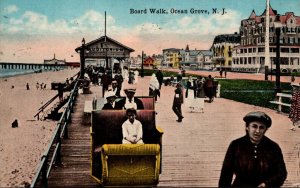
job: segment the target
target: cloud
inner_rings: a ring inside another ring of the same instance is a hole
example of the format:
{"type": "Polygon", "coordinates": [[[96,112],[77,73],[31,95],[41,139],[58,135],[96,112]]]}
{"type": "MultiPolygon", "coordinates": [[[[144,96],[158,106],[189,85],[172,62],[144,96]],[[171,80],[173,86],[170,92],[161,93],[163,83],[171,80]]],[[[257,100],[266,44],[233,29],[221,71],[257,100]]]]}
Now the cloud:
{"type": "MultiPolygon", "coordinates": [[[[187,15],[174,19],[174,15],[161,16],[159,21],[155,23],[150,21],[138,24],[130,27],[122,26],[116,22],[115,18],[111,16],[107,16],[107,35],[127,46],[137,50],[131,55],[137,55],[142,49],[148,54],[154,54],[162,53],[161,49],[170,48],[184,48],[188,43],[191,49],[208,49],[211,45],[215,36],[221,34],[230,34],[238,31],[241,17],[240,13],[234,10],[227,10],[228,13],[224,15],[187,15]]],[[[104,15],[94,10],[89,10],[77,17],[68,20],[64,19],[49,20],[46,15],[30,11],[24,12],[24,14],[18,17],[10,17],[7,22],[0,23],[1,33],[0,38],[12,45],[10,45],[2,51],[6,54],[13,49],[14,45],[18,46],[20,42],[26,44],[28,43],[33,44],[33,40],[38,47],[31,51],[34,53],[39,51],[42,54],[37,54],[27,57],[29,62],[29,58],[39,58],[38,62],[41,62],[43,57],[48,57],[46,48],[41,50],[42,45],[52,50],[50,53],[59,52],[63,55],[65,51],[67,61],[71,56],[70,54],[74,53],[74,49],[79,46],[83,36],[88,42],[104,35],[104,15]],[[61,43],[58,47],[56,43],[61,43]]],[[[15,56],[10,58],[16,58],[15,56]]]]}
{"type": "Polygon", "coordinates": [[[178,20],[179,25],[184,27],[190,25],[188,24],[192,23],[193,19],[194,18],[186,16],[184,17],[183,18],[178,20]]]}
{"type": "MultiPolygon", "coordinates": [[[[104,15],[101,14],[93,10],[90,10],[85,12],[82,16],[69,20],[63,19],[58,19],[51,22],[48,19],[45,15],[30,11],[26,11],[24,14],[19,17],[13,17],[9,18],[8,22],[4,23],[1,23],[0,27],[3,28],[2,33],[7,34],[15,34],[19,33],[33,35],[38,34],[42,34],[47,33],[47,35],[73,34],[92,33],[104,31],[104,15]]],[[[114,27],[115,21],[113,17],[109,16],[107,18],[108,27],[114,27]]]]}
{"type": "Polygon", "coordinates": [[[15,5],[10,5],[8,6],[3,9],[3,13],[6,14],[10,14],[18,11],[20,9],[15,5]]]}

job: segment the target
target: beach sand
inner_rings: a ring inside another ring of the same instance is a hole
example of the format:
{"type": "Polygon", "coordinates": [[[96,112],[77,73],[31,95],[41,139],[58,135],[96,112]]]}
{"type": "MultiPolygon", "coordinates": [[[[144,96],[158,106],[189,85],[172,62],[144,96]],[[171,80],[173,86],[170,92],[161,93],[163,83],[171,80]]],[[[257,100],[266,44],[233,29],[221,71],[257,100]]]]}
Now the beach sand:
{"type": "Polygon", "coordinates": [[[79,71],[79,68],[73,69],[51,72],[47,72],[18,76],[0,79],[0,163],[0,187],[24,187],[25,184],[30,184],[35,174],[35,171],[40,161],[42,155],[46,149],[54,131],[57,122],[48,120],[42,121],[37,120],[34,116],[42,105],[57,94],[57,90],[51,90],[51,82],[56,81],[64,81],[74,75],[79,71]],[[36,82],[47,84],[46,90],[36,89],[36,82]],[[16,118],[18,122],[18,128],[12,128],[11,125],[16,118]],[[25,89],[28,82],[30,90],[25,89]]]}

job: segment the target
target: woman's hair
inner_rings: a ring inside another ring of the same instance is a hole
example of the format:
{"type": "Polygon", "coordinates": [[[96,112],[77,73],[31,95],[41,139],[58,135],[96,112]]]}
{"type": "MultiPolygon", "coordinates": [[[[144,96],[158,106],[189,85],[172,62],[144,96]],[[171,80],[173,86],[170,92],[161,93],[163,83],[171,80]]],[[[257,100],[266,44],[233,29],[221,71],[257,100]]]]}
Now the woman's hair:
{"type": "Polygon", "coordinates": [[[137,115],[137,111],[133,108],[130,108],[126,110],[126,115],[130,114],[128,113],[132,113],[136,115],[137,115]]]}

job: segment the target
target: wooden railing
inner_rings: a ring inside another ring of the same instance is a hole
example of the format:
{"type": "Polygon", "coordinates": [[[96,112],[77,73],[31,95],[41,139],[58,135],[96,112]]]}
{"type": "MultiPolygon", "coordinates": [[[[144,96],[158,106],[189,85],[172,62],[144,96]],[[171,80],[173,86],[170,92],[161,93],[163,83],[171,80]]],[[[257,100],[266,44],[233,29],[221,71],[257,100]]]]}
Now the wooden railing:
{"type": "Polygon", "coordinates": [[[56,95],[48,101],[41,107],[39,108],[37,114],[34,115],[34,118],[37,118],[38,121],[40,118],[39,114],[44,112],[44,109],[50,105],[58,96],[58,94],[56,95]]]}
{"type": "MultiPolygon", "coordinates": [[[[58,96],[58,94],[56,95],[48,101],[41,107],[37,110],[39,111],[34,115],[34,118],[37,118],[38,121],[40,118],[39,114],[44,112],[44,109],[48,107],[58,96]]],[[[77,73],[70,77],[71,78],[75,81],[75,77],[77,77],[77,79],[80,72],[77,73]]]]}
{"type": "Polygon", "coordinates": [[[276,100],[272,101],[268,101],[273,104],[277,104],[278,106],[278,112],[282,112],[282,106],[291,107],[291,104],[289,103],[282,102],[284,101],[281,99],[286,98],[290,98],[291,100],[292,96],[291,94],[281,93],[277,93],[276,96],[276,100]]]}
{"type": "Polygon", "coordinates": [[[61,147],[62,139],[64,138],[68,138],[68,125],[70,121],[71,117],[71,112],[73,112],[73,107],[75,103],[78,93],[79,83],[78,79],[72,91],[71,92],[69,100],[66,108],[57,124],[56,128],[48,146],[41,158],[41,161],[37,168],[36,173],[32,181],[30,186],[31,188],[36,187],[48,187],[48,179],[53,165],[60,165],[61,163],[61,147]],[[52,147],[54,147],[54,151],[50,152],[52,147]]]}

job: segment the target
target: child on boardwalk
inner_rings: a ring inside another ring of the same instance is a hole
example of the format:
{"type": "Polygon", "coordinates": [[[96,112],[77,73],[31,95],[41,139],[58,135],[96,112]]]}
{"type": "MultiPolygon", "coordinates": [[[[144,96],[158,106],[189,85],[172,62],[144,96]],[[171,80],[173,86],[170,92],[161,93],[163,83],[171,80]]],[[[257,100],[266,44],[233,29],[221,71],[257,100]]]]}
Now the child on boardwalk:
{"type": "Polygon", "coordinates": [[[126,111],[126,115],[128,118],[122,125],[123,140],[122,141],[123,144],[143,144],[143,139],[142,141],[143,134],[142,125],[140,121],[136,119],[135,120],[136,116],[137,113],[135,109],[127,109],[126,111]]]}

